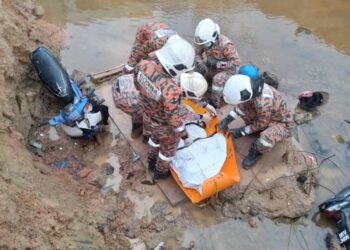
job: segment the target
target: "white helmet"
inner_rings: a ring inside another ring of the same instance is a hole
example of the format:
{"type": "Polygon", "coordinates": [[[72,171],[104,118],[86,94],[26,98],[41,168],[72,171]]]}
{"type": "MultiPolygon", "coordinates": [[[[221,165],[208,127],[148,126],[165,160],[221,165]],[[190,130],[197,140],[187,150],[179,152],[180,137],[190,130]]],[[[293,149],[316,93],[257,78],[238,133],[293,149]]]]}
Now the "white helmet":
{"type": "Polygon", "coordinates": [[[235,105],[244,102],[249,101],[253,96],[253,92],[252,87],[251,80],[248,76],[244,75],[237,74],[232,76],[226,81],[223,92],[223,97],[225,102],[229,104],[235,105]]]}
{"type": "Polygon", "coordinates": [[[167,41],[163,47],[155,52],[158,59],[162,65],[169,75],[173,77],[178,77],[181,73],[189,71],[193,69],[193,65],[195,56],[195,51],[191,44],[182,38],[178,35],[172,35],[167,41]]]}
{"type": "Polygon", "coordinates": [[[183,96],[188,98],[190,99],[194,99],[198,100],[199,99],[206,93],[208,86],[206,79],[199,73],[198,72],[194,72],[192,73],[185,73],[181,74],[181,88],[183,96]]]}
{"type": "Polygon", "coordinates": [[[199,22],[195,30],[195,38],[194,42],[195,44],[200,46],[211,47],[220,33],[220,29],[218,25],[208,18],[206,18],[199,22]]]}

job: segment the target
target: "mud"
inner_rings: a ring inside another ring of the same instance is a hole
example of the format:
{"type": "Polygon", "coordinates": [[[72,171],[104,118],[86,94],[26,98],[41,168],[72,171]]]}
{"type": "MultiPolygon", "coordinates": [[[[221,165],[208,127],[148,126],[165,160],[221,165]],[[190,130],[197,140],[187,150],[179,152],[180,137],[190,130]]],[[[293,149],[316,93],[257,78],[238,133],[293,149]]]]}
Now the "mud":
{"type": "Polygon", "coordinates": [[[252,177],[248,177],[242,169],[241,174],[242,181],[239,184],[220,193],[219,197],[219,201],[223,202],[221,207],[224,215],[228,217],[239,218],[246,218],[249,223],[250,217],[263,216],[274,219],[279,218],[295,219],[307,215],[312,207],[315,197],[315,188],[318,184],[319,170],[315,158],[302,152],[300,146],[292,139],[277,145],[272,155],[264,155],[265,159],[262,159],[263,162],[259,163],[254,170],[252,177]],[[275,162],[270,157],[277,159],[275,162]]]}

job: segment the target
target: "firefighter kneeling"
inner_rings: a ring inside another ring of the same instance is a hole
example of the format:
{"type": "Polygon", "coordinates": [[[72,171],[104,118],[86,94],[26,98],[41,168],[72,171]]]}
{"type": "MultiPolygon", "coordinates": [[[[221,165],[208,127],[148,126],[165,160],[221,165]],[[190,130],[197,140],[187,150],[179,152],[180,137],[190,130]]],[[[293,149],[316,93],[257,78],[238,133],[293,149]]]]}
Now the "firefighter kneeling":
{"type": "Polygon", "coordinates": [[[254,80],[245,75],[234,75],[229,78],[226,83],[224,89],[224,101],[229,104],[235,105],[236,112],[231,112],[218,126],[224,128],[228,121],[233,121],[232,117],[236,114],[242,118],[246,125],[239,128],[229,129],[233,138],[238,138],[255,133],[259,132],[260,136],[252,145],[242,164],[244,169],[249,169],[261,158],[263,153],[269,151],[274,147],[275,143],[291,136],[291,132],[294,125],[291,113],[284,99],[278,91],[267,84],[261,79],[254,80]]]}

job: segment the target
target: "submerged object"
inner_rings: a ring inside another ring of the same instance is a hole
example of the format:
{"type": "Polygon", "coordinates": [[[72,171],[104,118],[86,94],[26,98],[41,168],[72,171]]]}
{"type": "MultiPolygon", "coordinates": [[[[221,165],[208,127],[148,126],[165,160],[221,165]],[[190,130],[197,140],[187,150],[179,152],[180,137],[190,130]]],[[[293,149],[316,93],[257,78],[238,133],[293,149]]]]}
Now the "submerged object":
{"type": "Polygon", "coordinates": [[[329,99],[329,94],[328,92],[316,91],[303,91],[298,95],[299,103],[299,107],[303,110],[310,112],[310,111],[314,111],[315,109],[324,105],[327,104],[327,103],[329,99]]]}

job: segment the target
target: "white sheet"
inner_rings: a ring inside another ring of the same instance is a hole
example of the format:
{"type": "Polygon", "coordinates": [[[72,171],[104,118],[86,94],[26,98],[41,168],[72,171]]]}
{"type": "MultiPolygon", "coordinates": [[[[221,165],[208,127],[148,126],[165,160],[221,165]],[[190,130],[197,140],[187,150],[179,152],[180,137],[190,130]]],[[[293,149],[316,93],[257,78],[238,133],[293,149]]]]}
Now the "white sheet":
{"type": "MultiPolygon", "coordinates": [[[[184,187],[197,189],[199,193],[202,193],[202,185],[204,181],[218,174],[220,171],[226,159],[226,142],[225,137],[219,133],[211,137],[194,142],[191,146],[177,151],[177,152],[173,159],[173,169],[176,173],[184,187]]],[[[206,133],[203,129],[195,125],[190,125],[186,127],[189,134],[194,138],[206,138],[206,133]]],[[[183,147],[183,142],[180,142],[179,147],[183,147]]]]}

